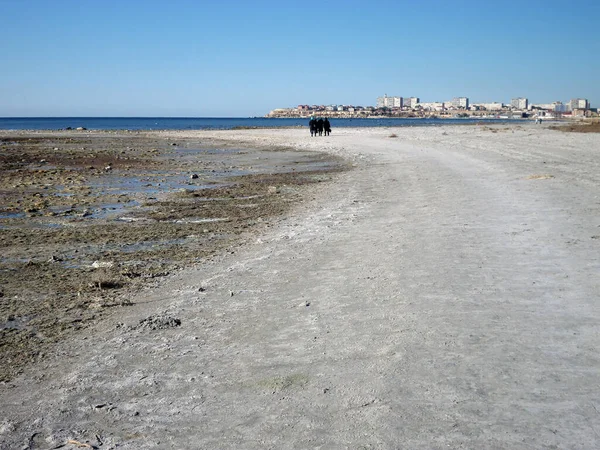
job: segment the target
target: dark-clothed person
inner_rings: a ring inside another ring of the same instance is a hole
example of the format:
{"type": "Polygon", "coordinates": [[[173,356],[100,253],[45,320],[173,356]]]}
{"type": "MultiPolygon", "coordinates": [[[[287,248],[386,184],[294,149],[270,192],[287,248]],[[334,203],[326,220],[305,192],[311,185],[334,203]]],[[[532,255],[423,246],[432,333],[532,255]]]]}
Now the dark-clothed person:
{"type": "Polygon", "coordinates": [[[317,121],[317,129],[319,136],[322,136],[324,127],[324,122],[322,118],[319,118],[317,121]]]}
{"type": "Polygon", "coordinates": [[[316,122],[317,122],[312,116],[309,122],[309,126],[311,137],[314,136],[316,136],[317,130],[317,126],[316,122]]]}
{"type": "Polygon", "coordinates": [[[331,126],[329,121],[328,118],[325,118],[324,123],[323,122],[324,128],[325,136],[327,136],[330,134],[331,130],[331,126]]]}

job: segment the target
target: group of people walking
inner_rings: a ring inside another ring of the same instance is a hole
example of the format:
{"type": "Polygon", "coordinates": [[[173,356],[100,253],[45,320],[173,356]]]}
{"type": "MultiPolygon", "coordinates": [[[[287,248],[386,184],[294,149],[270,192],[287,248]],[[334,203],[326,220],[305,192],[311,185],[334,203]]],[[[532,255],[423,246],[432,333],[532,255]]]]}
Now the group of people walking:
{"type": "Polygon", "coordinates": [[[324,132],[326,137],[331,133],[331,126],[328,118],[320,118],[316,119],[312,116],[309,122],[310,133],[312,137],[317,135],[322,136],[324,132]]]}

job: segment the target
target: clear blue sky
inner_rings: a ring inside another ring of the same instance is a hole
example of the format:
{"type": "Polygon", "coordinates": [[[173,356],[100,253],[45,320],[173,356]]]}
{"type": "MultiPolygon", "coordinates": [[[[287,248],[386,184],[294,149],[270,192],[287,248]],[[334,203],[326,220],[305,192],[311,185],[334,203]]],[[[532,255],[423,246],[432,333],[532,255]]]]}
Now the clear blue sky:
{"type": "Polygon", "coordinates": [[[419,96],[422,101],[444,101],[456,96],[468,96],[472,102],[493,101],[509,102],[512,97],[525,96],[534,102],[566,101],[575,97],[589,98],[593,106],[600,106],[600,0],[557,1],[553,0],[488,0],[302,1],[218,0],[210,1],[106,0],[100,1],[0,0],[0,116],[260,116],[277,107],[288,107],[300,104],[336,104],[373,105],[380,95],[419,96]]]}

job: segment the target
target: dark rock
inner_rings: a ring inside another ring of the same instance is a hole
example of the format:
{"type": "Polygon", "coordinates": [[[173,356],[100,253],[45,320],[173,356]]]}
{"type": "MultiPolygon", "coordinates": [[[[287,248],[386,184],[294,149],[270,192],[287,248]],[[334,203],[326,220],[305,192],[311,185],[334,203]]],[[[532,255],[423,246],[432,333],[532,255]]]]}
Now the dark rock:
{"type": "Polygon", "coordinates": [[[160,314],[158,315],[153,315],[141,320],[137,328],[139,329],[160,330],[164,329],[177,327],[181,325],[181,320],[164,314],[160,314]]]}

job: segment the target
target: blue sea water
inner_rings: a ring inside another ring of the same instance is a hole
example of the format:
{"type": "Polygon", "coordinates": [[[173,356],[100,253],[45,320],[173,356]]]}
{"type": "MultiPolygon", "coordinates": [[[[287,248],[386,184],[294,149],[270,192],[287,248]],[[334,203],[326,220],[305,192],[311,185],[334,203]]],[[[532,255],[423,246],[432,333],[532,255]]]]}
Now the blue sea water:
{"type": "MultiPolygon", "coordinates": [[[[0,129],[7,130],[57,130],[61,129],[83,127],[89,130],[191,130],[214,129],[233,129],[239,127],[264,128],[293,127],[308,126],[308,119],[284,118],[163,118],[105,117],[67,117],[53,118],[43,117],[41,118],[0,118],[0,129]]],[[[418,119],[396,118],[366,119],[340,119],[332,118],[331,122],[332,128],[341,127],[386,127],[409,126],[433,126],[481,122],[483,119],[418,119]]],[[[486,123],[498,123],[519,121],[523,119],[510,120],[506,119],[484,119],[486,123]]]]}

